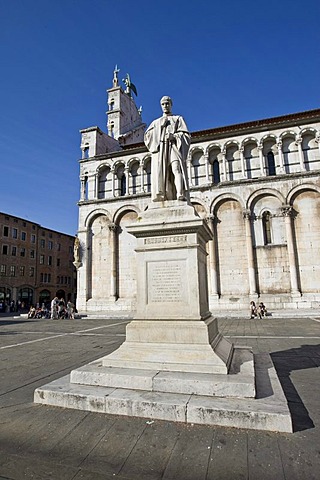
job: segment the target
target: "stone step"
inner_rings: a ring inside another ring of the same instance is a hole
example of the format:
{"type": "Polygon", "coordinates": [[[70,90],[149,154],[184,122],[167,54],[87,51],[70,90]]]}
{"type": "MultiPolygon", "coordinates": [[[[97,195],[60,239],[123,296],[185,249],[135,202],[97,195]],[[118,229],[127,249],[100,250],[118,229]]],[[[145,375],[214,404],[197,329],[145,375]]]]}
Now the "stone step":
{"type": "Polygon", "coordinates": [[[69,375],[36,389],[33,400],[37,403],[109,414],[123,415],[180,422],[201,424],[283,432],[292,432],[292,424],[289,409],[271,359],[270,354],[255,354],[256,370],[256,398],[230,398],[191,394],[169,393],[132,389],[82,385],[71,383],[69,375]]]}
{"type": "Polygon", "coordinates": [[[229,375],[189,372],[152,370],[133,368],[103,366],[103,358],[89,364],[73,370],[70,375],[70,382],[78,384],[96,386],[106,386],[110,387],[163,392],[228,397],[237,397],[242,398],[255,396],[255,379],[253,354],[250,348],[246,347],[235,347],[234,350],[229,375]]]}

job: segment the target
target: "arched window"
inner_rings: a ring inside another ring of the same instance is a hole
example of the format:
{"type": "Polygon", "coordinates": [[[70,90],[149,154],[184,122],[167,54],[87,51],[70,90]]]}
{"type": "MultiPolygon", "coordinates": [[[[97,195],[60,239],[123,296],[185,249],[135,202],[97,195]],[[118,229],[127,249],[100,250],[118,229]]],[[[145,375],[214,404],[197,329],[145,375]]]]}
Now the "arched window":
{"type": "Polygon", "coordinates": [[[269,151],[267,155],[267,160],[268,174],[269,176],[276,175],[275,161],[273,152],[269,151]]]}
{"type": "Polygon", "coordinates": [[[110,167],[105,167],[100,170],[98,177],[98,197],[99,199],[106,198],[108,176],[110,172],[110,167]]]}
{"type": "Polygon", "coordinates": [[[264,244],[267,245],[272,243],[271,226],[271,215],[269,211],[265,211],[262,216],[262,223],[264,240],[264,244]]]}
{"type": "Polygon", "coordinates": [[[220,183],[220,174],[219,161],[217,160],[216,159],[213,163],[213,183],[216,184],[220,183]]]}
{"type": "Polygon", "coordinates": [[[131,168],[131,192],[132,194],[136,194],[137,192],[137,185],[138,175],[139,165],[138,163],[134,163],[131,168]]]}
{"type": "Polygon", "coordinates": [[[194,186],[198,186],[200,182],[199,180],[200,172],[200,159],[202,155],[202,152],[195,152],[192,159],[192,165],[193,169],[192,176],[192,182],[194,186]]]}
{"type": "Polygon", "coordinates": [[[86,143],[84,148],[83,151],[83,159],[85,159],[89,158],[89,144],[86,143]]]}
{"type": "Polygon", "coordinates": [[[120,179],[120,196],[122,196],[126,195],[126,177],[125,173],[123,173],[120,179]]]}
{"type": "Polygon", "coordinates": [[[146,182],[147,192],[151,192],[151,163],[150,161],[146,164],[145,168],[146,176],[146,182]]]}

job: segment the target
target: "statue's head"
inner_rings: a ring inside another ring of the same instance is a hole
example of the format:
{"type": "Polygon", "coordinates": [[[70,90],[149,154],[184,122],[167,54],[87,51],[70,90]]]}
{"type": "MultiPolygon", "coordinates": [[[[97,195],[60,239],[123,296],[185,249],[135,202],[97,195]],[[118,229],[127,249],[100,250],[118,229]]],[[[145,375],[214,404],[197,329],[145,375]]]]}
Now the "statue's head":
{"type": "Polygon", "coordinates": [[[168,96],[163,96],[160,101],[161,106],[164,113],[171,113],[172,105],[172,99],[168,96]]]}
{"type": "Polygon", "coordinates": [[[173,103],[171,97],[167,96],[163,96],[160,101],[161,106],[163,102],[169,102],[171,105],[171,107],[173,103]]]}

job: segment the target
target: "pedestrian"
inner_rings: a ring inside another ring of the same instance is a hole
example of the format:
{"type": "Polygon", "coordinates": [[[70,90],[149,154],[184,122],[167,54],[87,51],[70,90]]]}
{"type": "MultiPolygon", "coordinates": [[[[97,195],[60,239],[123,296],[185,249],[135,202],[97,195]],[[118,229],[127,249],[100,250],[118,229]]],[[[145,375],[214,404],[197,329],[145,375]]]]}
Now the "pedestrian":
{"type": "Polygon", "coordinates": [[[57,319],[58,317],[58,297],[54,297],[52,301],[51,302],[51,319],[57,319]]]}
{"type": "Polygon", "coordinates": [[[73,319],[74,319],[74,309],[75,307],[73,303],[69,300],[67,303],[67,310],[68,318],[73,319]]]}

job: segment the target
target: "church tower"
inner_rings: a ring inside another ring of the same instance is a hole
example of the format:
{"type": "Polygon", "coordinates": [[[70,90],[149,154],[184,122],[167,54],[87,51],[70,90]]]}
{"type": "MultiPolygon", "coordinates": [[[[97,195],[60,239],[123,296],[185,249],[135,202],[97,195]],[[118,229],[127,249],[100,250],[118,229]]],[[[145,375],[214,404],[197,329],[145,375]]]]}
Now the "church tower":
{"type": "Polygon", "coordinates": [[[113,87],[107,90],[108,97],[107,100],[108,105],[107,118],[107,125],[108,135],[118,141],[121,146],[138,143],[143,141],[144,133],[146,125],[142,122],[141,113],[138,109],[132,96],[132,92],[137,95],[136,86],[131,82],[129,74],[127,74],[125,79],[123,80],[126,86],[124,91],[119,84],[118,76],[119,70],[116,65],[114,72],[113,83],[113,87]]]}
{"type": "Polygon", "coordinates": [[[119,151],[122,147],[143,142],[146,124],[142,122],[141,113],[141,109],[138,109],[132,96],[132,92],[137,95],[136,87],[131,81],[128,73],[123,81],[126,87],[125,90],[119,85],[118,76],[119,70],[116,65],[114,72],[112,88],[107,90],[107,102],[108,106],[107,117],[107,133],[104,133],[99,127],[95,126],[80,130],[81,136],[81,141],[82,159],[91,158],[97,155],[119,151]]]}

